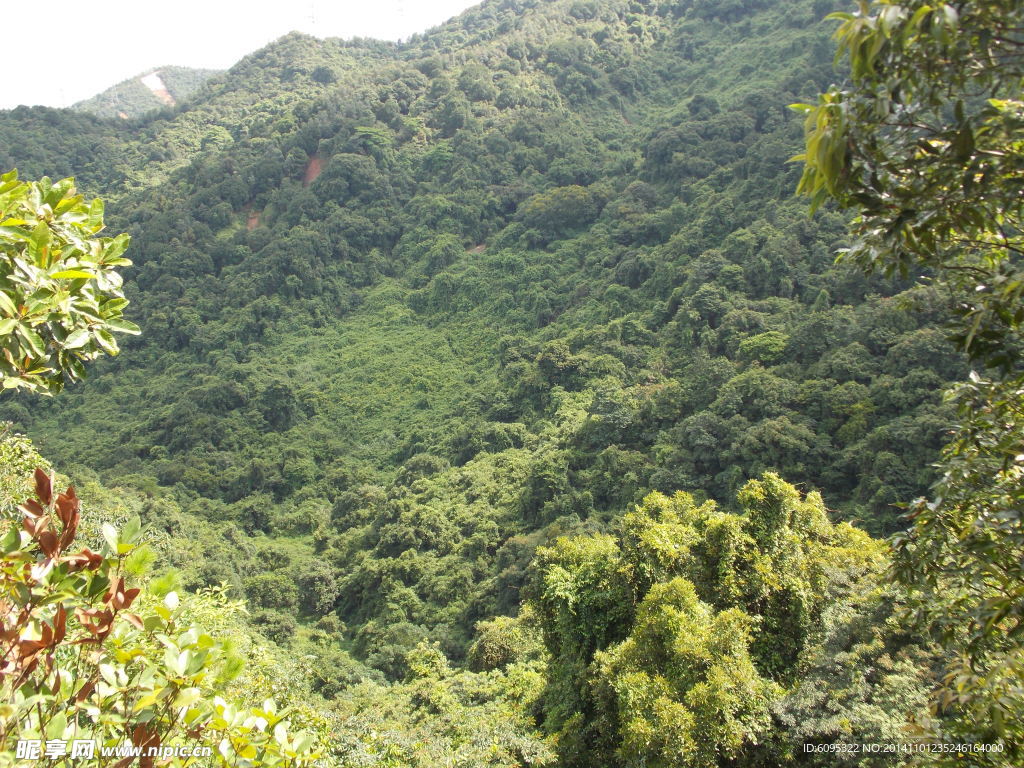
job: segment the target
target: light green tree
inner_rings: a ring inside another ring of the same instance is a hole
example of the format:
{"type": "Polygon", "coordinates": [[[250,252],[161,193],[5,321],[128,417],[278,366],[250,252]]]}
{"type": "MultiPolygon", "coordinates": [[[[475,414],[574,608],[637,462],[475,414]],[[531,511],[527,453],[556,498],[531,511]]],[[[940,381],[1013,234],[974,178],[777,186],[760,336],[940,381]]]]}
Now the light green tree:
{"type": "MultiPolygon", "coordinates": [[[[826,606],[875,589],[885,564],[884,546],[848,524],[831,524],[818,493],[803,494],[771,472],[747,483],[737,496],[742,514],[726,513],[711,501],[698,505],[690,494],[650,494],[638,508],[623,517],[617,534],[561,539],[537,552],[533,603],[550,657],[544,703],[545,725],[555,732],[565,766],[632,766],[706,768],[714,766],[770,764],[793,752],[793,732],[780,733],[772,715],[796,709],[784,697],[799,690],[801,674],[814,665],[808,660],[820,656],[826,606]]],[[[888,682],[862,684],[860,695],[843,694],[848,703],[838,716],[846,723],[845,736],[872,732],[879,720],[898,733],[907,716],[897,701],[874,708],[863,706],[864,699],[884,700],[888,682]]]]}
{"type": "Polygon", "coordinates": [[[738,607],[717,612],[698,598],[692,582],[679,577],[653,586],[638,607],[635,625],[627,640],[595,656],[595,687],[598,711],[606,709],[618,722],[620,741],[617,753],[625,766],[713,768],[723,760],[739,758],[750,745],[764,739],[771,726],[769,703],[781,694],[781,686],[759,675],[750,653],[754,621],[738,607]]]}

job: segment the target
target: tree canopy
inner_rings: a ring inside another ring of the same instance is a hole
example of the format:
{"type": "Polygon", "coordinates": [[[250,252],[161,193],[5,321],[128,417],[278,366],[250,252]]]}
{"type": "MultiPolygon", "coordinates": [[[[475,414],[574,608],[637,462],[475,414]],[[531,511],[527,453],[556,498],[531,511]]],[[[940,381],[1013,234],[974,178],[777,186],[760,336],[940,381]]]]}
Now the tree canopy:
{"type": "Polygon", "coordinates": [[[954,717],[950,726],[962,739],[1003,738],[1019,759],[1024,735],[1019,726],[1024,711],[1021,606],[1024,602],[1024,533],[1020,513],[1024,499],[1021,464],[1024,453],[1024,374],[1021,327],[1024,316],[1024,245],[1022,180],[1024,176],[1024,10],[1020,3],[986,0],[971,3],[863,2],[855,14],[837,14],[839,55],[849,57],[852,86],[823,93],[817,105],[797,105],[806,115],[807,150],[800,190],[811,196],[814,208],[828,197],[859,211],[853,225],[857,240],[843,256],[868,270],[907,274],[919,271],[950,296],[951,336],[975,366],[969,379],[948,391],[960,416],[939,465],[942,474],[928,498],[919,498],[910,505],[911,530],[895,539],[898,574],[912,591],[920,620],[943,640],[949,656],[938,710],[954,717]]]}
{"type": "Polygon", "coordinates": [[[690,493],[652,494],[621,519],[615,534],[561,539],[537,552],[531,598],[551,658],[544,701],[546,727],[556,732],[564,766],[645,766],[705,768],[726,764],[782,764],[794,747],[795,735],[773,722],[775,716],[806,729],[806,742],[843,736],[853,742],[887,730],[898,733],[910,702],[924,698],[908,640],[891,626],[878,635],[891,654],[893,675],[865,682],[855,692],[847,691],[841,677],[824,684],[834,701],[832,713],[843,727],[806,722],[798,714],[820,683],[811,681],[823,666],[835,670],[843,664],[831,643],[852,649],[866,641],[852,619],[866,604],[885,604],[877,581],[887,565],[884,546],[848,524],[831,524],[818,493],[804,495],[772,473],[747,483],[738,493],[739,513],[724,512],[712,500],[698,505],[690,493]]]}

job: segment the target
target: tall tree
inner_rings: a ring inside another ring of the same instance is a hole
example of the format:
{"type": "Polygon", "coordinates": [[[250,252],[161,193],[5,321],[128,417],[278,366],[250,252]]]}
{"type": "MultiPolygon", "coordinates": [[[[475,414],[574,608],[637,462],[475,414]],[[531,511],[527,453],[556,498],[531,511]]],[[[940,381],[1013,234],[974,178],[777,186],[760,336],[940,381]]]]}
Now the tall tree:
{"type": "Polygon", "coordinates": [[[945,3],[861,1],[855,14],[836,14],[839,57],[848,56],[853,80],[848,88],[833,87],[814,105],[794,105],[806,115],[805,169],[798,190],[812,197],[812,208],[830,198],[859,212],[852,226],[858,239],[843,256],[870,271],[923,274],[951,296],[953,338],[976,370],[948,396],[959,405],[959,420],[941,458],[942,475],[928,498],[910,504],[911,529],[895,539],[898,574],[916,600],[918,618],[938,635],[949,652],[947,674],[936,705],[948,715],[958,742],[1003,739],[1008,753],[1018,760],[1024,753],[1024,566],[1024,367],[1021,363],[1024,277],[1022,215],[1024,202],[1024,5],[1014,0],[945,3]]]}
{"type": "MultiPolygon", "coordinates": [[[[848,524],[832,525],[817,491],[806,496],[771,472],[748,482],[736,497],[742,514],[723,512],[712,500],[700,505],[683,491],[671,497],[655,492],[622,518],[617,535],[565,538],[538,550],[534,564],[533,603],[550,657],[544,706],[545,725],[556,734],[564,766],[629,766],[707,768],[724,765],[757,765],[779,759],[772,717],[799,708],[783,697],[800,689],[799,681],[826,651],[819,647],[826,601],[843,602],[853,593],[877,592],[879,575],[885,565],[884,546],[848,524]]],[[[849,739],[871,732],[875,722],[903,722],[902,696],[890,692],[910,688],[889,679],[863,682],[864,700],[890,701],[879,708],[848,702],[837,688],[828,692],[849,739]]]]}

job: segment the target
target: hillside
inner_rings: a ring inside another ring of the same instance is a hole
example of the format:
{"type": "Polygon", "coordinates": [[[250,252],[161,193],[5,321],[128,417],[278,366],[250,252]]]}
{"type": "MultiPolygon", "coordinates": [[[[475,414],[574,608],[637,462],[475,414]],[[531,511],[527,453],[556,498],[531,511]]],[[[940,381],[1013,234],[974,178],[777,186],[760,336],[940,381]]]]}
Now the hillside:
{"type": "Polygon", "coordinates": [[[117,118],[125,120],[140,117],[149,112],[167,107],[174,107],[192,96],[208,79],[220,73],[216,70],[169,66],[152,70],[121,82],[90,98],[72,105],[71,109],[104,118],[117,118]]]}
{"type": "MultiPolygon", "coordinates": [[[[592,555],[567,551],[563,536],[580,536],[624,563],[636,555],[622,516],[643,502],[651,531],[674,541],[733,524],[766,575],[809,602],[798,658],[756,642],[743,668],[758,671],[757,696],[780,702],[743,764],[782,764],[781,734],[829,732],[818,696],[835,695],[857,738],[901,728],[908,702],[919,701],[923,683],[910,642],[885,623],[892,607],[865,585],[881,567],[867,536],[889,534],[901,526],[897,504],[925,491],[950,417],[940,391],[966,369],[944,338],[945,298],[925,284],[870,276],[833,261],[847,240],[845,216],[826,208],[809,218],[805,202],[793,199],[802,132],[786,105],[811,99],[836,78],[824,16],[842,5],[824,0],[491,0],[402,45],[288,35],[185,94],[176,109],[151,112],[126,89],[90,100],[87,112],[124,111],[131,119],[114,122],[70,111],[23,107],[0,115],[0,165],[30,177],[75,175],[84,190],[108,200],[108,228],[133,235],[125,288],[142,335],[52,402],[6,398],[0,411],[71,477],[126,489],[146,524],[174,542],[160,553],[190,589],[227,582],[250,606],[255,627],[282,647],[328,660],[312,688],[350,717],[402,721],[391,741],[408,746],[423,702],[413,650],[430,641],[463,676],[499,668],[481,660],[488,636],[529,597],[549,627],[544,638],[561,671],[541,696],[533,679],[525,723],[561,735],[563,765],[573,720],[556,703],[572,686],[570,641],[549,628],[566,609],[543,590],[544,567],[572,570],[592,555]],[[813,545],[776,549],[742,526],[759,515],[758,492],[780,500],[813,545]],[[830,679],[828,660],[872,658],[883,646],[894,671],[873,689],[830,679]],[[779,563],[794,562],[816,575],[819,561],[841,564],[850,580],[793,582],[779,563]],[[388,714],[374,710],[365,687],[397,680],[388,714]],[[879,616],[877,625],[849,627],[846,610],[879,616]],[[819,687],[792,693],[797,668],[819,687]]],[[[718,611],[765,611],[764,635],[777,617],[755,599],[716,593],[706,580],[699,597],[718,611]]],[[[631,611],[660,590],[630,571],[631,611]]],[[[507,755],[548,749],[507,737],[507,755]]],[[[460,694],[481,683],[443,675],[460,694]]],[[[687,569],[718,568],[704,552],[687,569]]]]}

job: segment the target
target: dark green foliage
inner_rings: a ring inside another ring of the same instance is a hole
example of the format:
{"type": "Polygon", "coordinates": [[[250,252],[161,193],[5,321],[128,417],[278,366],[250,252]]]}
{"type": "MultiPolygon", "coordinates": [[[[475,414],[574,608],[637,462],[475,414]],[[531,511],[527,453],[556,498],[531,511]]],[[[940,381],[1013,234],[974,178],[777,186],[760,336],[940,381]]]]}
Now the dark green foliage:
{"type": "Polygon", "coordinates": [[[250,602],[260,607],[294,612],[298,605],[299,599],[299,592],[294,582],[285,574],[278,572],[264,572],[248,579],[244,583],[245,592],[250,602]]]}
{"type": "MultiPolygon", "coordinates": [[[[0,114],[0,165],[17,163],[24,174],[77,174],[83,187],[110,196],[134,242],[127,291],[144,334],[44,413],[10,400],[0,410],[23,425],[57,461],[74,461],[153,496],[149,516],[186,545],[171,555],[189,587],[225,581],[248,598],[264,632],[337,663],[339,673],[321,673],[320,691],[341,698],[367,673],[416,684],[408,654],[436,642],[446,658],[498,678],[534,646],[516,615],[534,551],[566,535],[608,534],[622,514],[652,492],[691,488],[726,501],[712,544],[727,553],[734,533],[751,554],[779,546],[770,518],[738,525],[736,492],[767,470],[823,492],[838,519],[857,519],[869,532],[889,532],[900,526],[897,503],[925,490],[949,414],[938,393],[965,365],[941,340],[945,297],[906,278],[870,276],[833,260],[847,241],[845,218],[824,208],[810,218],[792,196],[801,131],[784,106],[822,89],[832,75],[822,2],[500,1],[488,2],[403,45],[287,36],[210,80],[180,108],[116,123],[68,112],[25,108],[0,114]]],[[[797,588],[724,597],[711,575],[694,571],[695,599],[674,586],[649,605],[644,647],[665,613],[675,613],[709,640],[700,652],[716,664],[755,669],[751,692],[791,683],[821,631],[820,604],[797,588]],[[727,647],[711,641],[728,629],[750,638],[727,647]],[[765,619],[751,625],[732,610],[765,619]]],[[[645,594],[668,578],[652,573],[640,591],[597,566],[586,578],[612,585],[580,608],[595,620],[584,628],[567,612],[564,658],[580,681],[596,652],[625,641],[645,594]]],[[[732,716],[752,739],[764,735],[767,707],[760,699],[732,716]]],[[[652,657],[626,651],[607,663],[617,676],[650,666],[652,657]]],[[[461,711],[462,692],[440,704],[419,691],[437,711],[461,711]]],[[[603,688],[603,717],[619,718],[616,695],[603,688]]],[[[413,739],[385,739],[410,764],[413,739]]],[[[578,547],[616,549],[614,539],[591,537],[578,547]]]]}
{"type": "Polygon", "coordinates": [[[892,754],[814,753],[798,754],[802,744],[863,743],[906,743],[914,738],[914,727],[898,716],[901,712],[914,717],[926,709],[928,686],[925,681],[931,659],[922,651],[922,642],[903,626],[901,611],[904,606],[898,587],[869,587],[848,573],[836,573],[821,620],[821,642],[803,655],[798,667],[798,682],[773,708],[774,716],[788,737],[781,746],[786,757],[808,766],[856,765],[883,768],[895,763],[892,754]]]}
{"type": "Polygon", "coordinates": [[[296,629],[296,622],[294,617],[289,613],[271,609],[257,611],[252,618],[252,622],[259,631],[269,639],[280,645],[288,645],[296,629]]]}
{"type": "Polygon", "coordinates": [[[926,269],[949,299],[951,338],[972,363],[969,377],[948,390],[948,399],[957,405],[957,420],[938,466],[942,473],[927,497],[917,497],[910,505],[911,529],[895,538],[897,576],[910,591],[915,622],[933,632],[944,646],[946,671],[932,712],[945,718],[928,724],[946,739],[1001,743],[1006,754],[978,756],[978,764],[1003,764],[1024,757],[1021,620],[1024,540],[1020,523],[1022,487],[1020,465],[1024,449],[1024,374],[1021,363],[1024,278],[1022,269],[1024,206],[1021,195],[1024,64],[1020,36],[1024,10],[1019,3],[992,0],[972,3],[862,3],[857,14],[837,14],[839,54],[849,58],[853,81],[846,88],[832,87],[813,105],[794,105],[806,115],[805,167],[799,188],[816,206],[829,197],[859,213],[852,226],[856,238],[845,257],[870,273],[903,274],[926,269]]]}

